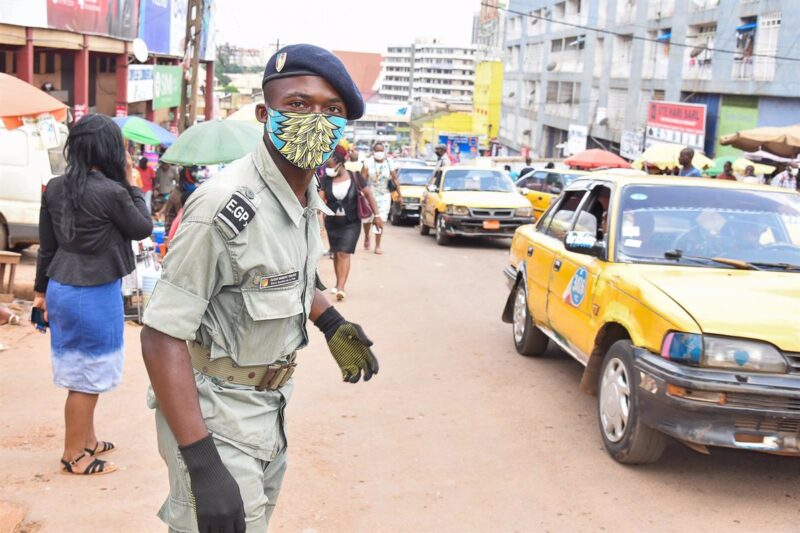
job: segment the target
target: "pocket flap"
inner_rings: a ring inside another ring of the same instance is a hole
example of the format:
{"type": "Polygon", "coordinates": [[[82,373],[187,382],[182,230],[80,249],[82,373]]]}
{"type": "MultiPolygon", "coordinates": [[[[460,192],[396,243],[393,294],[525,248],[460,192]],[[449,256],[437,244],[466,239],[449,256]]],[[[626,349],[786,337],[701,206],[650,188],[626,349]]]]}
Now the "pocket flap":
{"type": "Polygon", "coordinates": [[[255,321],[278,319],[286,318],[301,314],[303,310],[301,299],[300,291],[293,289],[285,290],[252,290],[242,291],[245,304],[247,311],[251,318],[255,321]]]}

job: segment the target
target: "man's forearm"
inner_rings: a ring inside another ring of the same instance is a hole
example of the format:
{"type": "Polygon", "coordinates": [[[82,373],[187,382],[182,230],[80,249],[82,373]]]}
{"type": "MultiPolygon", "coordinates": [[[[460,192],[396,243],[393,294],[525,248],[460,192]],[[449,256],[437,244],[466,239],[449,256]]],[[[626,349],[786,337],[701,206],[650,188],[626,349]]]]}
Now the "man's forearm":
{"type": "Polygon", "coordinates": [[[207,436],[208,431],[201,414],[194,375],[185,341],[177,339],[145,326],[141,334],[142,354],[147,371],[161,411],[180,446],[191,444],[207,436]]]}
{"type": "Polygon", "coordinates": [[[311,309],[309,313],[309,318],[312,323],[316,322],[317,318],[331,306],[330,302],[328,301],[323,292],[318,289],[316,289],[311,309]]]}

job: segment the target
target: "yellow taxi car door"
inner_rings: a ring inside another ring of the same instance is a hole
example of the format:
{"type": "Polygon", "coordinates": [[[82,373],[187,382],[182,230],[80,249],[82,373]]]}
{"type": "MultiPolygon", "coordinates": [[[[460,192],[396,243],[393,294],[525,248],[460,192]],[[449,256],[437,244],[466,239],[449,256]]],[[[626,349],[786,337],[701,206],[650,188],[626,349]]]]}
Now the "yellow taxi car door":
{"type": "Polygon", "coordinates": [[[540,323],[548,325],[547,300],[548,290],[553,273],[553,266],[556,255],[563,247],[562,240],[569,228],[573,218],[586,192],[585,190],[567,191],[561,199],[538,223],[533,242],[526,252],[526,276],[529,306],[535,320],[540,323]]]}
{"type": "MultiPolygon", "coordinates": [[[[591,332],[597,330],[592,324],[594,319],[593,304],[593,292],[603,260],[591,255],[566,251],[562,240],[553,262],[553,273],[548,294],[547,312],[551,327],[558,339],[572,349],[575,355],[587,362],[594,342],[591,332]]],[[[584,200],[573,222],[572,230],[594,234],[601,241],[607,238],[607,224],[611,191],[608,186],[595,184],[589,194],[584,200]]]]}
{"type": "Polygon", "coordinates": [[[527,180],[523,187],[527,190],[526,198],[532,203],[534,213],[534,217],[537,221],[548,208],[551,202],[551,195],[544,193],[544,185],[548,172],[539,170],[540,171],[534,171],[532,176],[527,180]]]}

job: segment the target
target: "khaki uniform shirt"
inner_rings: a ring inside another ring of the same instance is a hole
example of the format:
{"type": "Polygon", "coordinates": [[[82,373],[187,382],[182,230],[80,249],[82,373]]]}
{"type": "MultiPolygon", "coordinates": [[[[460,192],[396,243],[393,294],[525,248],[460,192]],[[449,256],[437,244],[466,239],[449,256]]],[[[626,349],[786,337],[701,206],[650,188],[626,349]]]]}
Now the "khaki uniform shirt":
{"type": "Polygon", "coordinates": [[[317,265],[323,251],[317,212],[331,213],[319,198],[315,179],[307,191],[308,207],[303,208],[285,179],[274,164],[262,142],[255,152],[231,164],[193,193],[185,207],[182,220],[163,265],[162,276],[155,288],[144,314],[143,323],[177,339],[194,340],[210,350],[212,359],[229,357],[242,366],[270,364],[283,359],[308,343],[306,322],[315,293],[317,265]]]}

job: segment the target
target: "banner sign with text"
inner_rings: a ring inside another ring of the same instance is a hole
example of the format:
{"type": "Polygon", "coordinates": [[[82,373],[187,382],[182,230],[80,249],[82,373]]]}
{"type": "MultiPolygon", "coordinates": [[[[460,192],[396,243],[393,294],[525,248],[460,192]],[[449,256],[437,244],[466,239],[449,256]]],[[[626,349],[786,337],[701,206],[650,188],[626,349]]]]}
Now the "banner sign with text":
{"type": "Polygon", "coordinates": [[[132,40],[137,37],[138,23],[139,0],[117,0],[113,1],[105,0],[48,0],[47,7],[47,23],[49,27],[79,33],[84,33],[111,36],[124,39],[132,40]]]}
{"type": "Polygon", "coordinates": [[[153,75],[154,65],[128,65],[128,103],[151,100],[153,99],[153,75]]]}
{"type": "Polygon", "coordinates": [[[703,151],[705,139],[706,106],[702,104],[692,104],[658,101],[652,101],[648,104],[647,127],[647,141],[656,141],[692,147],[703,151]]]}
{"type": "Polygon", "coordinates": [[[182,68],[179,66],[155,65],[153,73],[153,109],[160,109],[180,106],[181,90],[182,68]]]}

